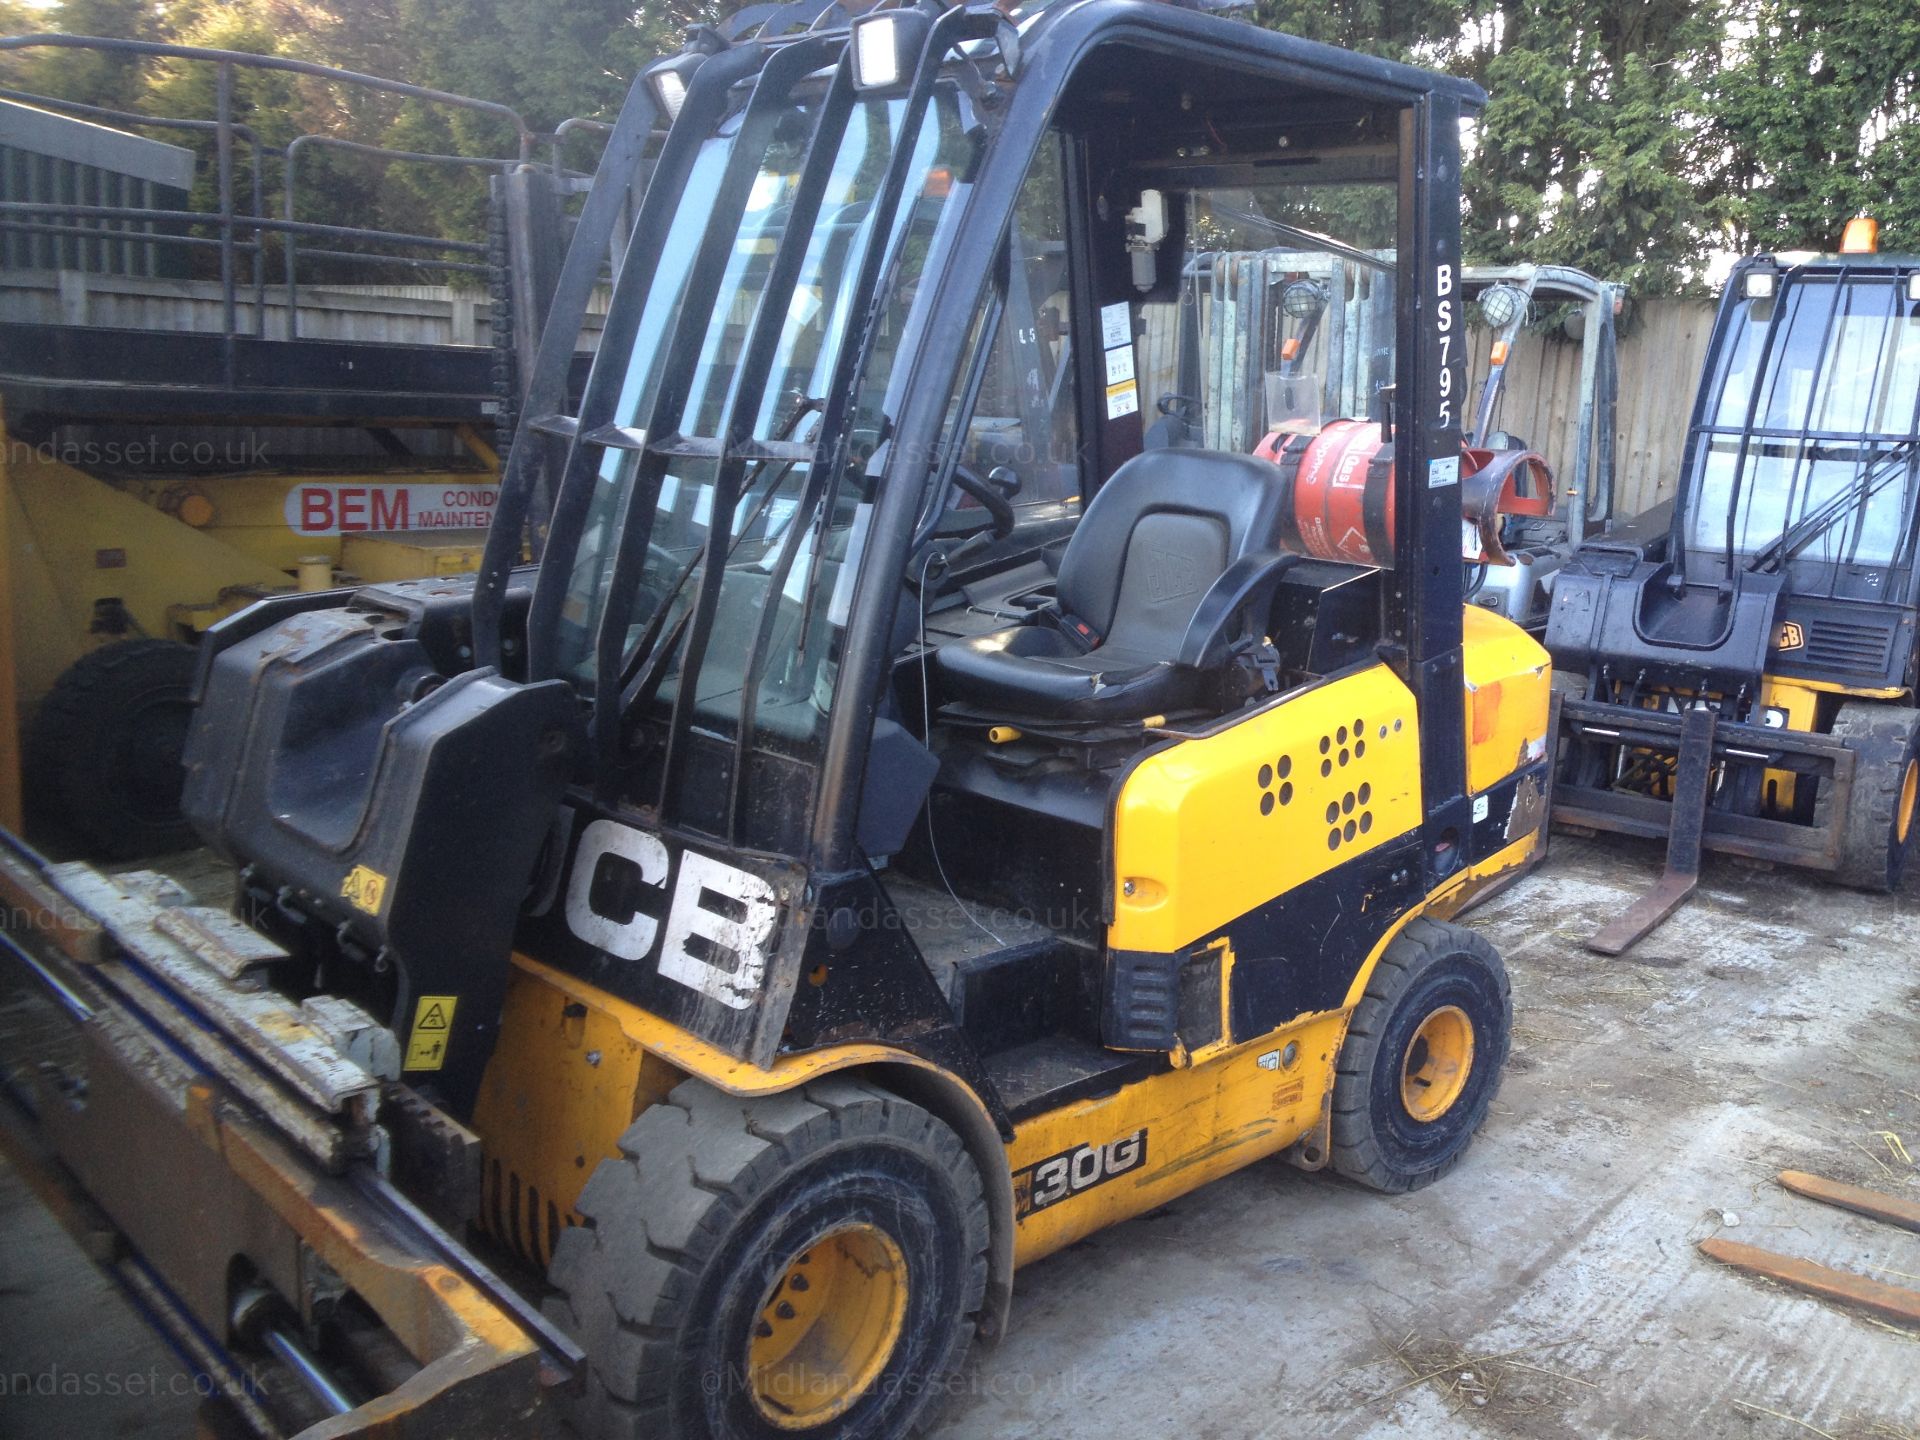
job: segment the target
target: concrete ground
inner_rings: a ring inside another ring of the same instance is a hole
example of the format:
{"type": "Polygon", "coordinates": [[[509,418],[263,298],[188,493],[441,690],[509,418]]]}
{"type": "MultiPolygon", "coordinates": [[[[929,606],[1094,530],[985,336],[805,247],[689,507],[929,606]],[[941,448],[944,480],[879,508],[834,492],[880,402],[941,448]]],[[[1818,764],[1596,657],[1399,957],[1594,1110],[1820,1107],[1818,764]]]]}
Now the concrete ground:
{"type": "MultiPolygon", "coordinates": [[[[1655,847],[1559,841],[1548,867],[1475,913],[1514,974],[1515,1050],[1493,1116],[1460,1169],[1428,1191],[1389,1199],[1270,1161],[1023,1271],[1009,1340],[976,1363],[937,1440],[1149,1440],[1184,1431],[1220,1440],[1266,1437],[1730,1437],[1734,1440],[1920,1440],[1920,1337],[1731,1272],[1697,1255],[1695,1242],[1713,1233],[1920,1287],[1920,1237],[1791,1196],[1771,1182],[1780,1168],[1804,1168],[1920,1201],[1920,882],[1898,897],[1876,899],[1711,860],[1702,893],[1625,960],[1589,956],[1580,941],[1654,879],[1655,847]]],[[[0,1373],[58,1364],[82,1373],[167,1363],[10,1177],[0,1177],[0,1373]]],[[[36,1403],[0,1389],[0,1435],[180,1436],[184,1403],[164,1396],[149,1413],[87,1397],[36,1403]]]]}
{"type": "Polygon", "coordinates": [[[192,1378],[178,1367],[171,1352],[121,1298],[119,1292],[40,1205],[16,1171],[0,1161],[0,1440],[153,1440],[190,1435],[197,1404],[192,1378]]]}

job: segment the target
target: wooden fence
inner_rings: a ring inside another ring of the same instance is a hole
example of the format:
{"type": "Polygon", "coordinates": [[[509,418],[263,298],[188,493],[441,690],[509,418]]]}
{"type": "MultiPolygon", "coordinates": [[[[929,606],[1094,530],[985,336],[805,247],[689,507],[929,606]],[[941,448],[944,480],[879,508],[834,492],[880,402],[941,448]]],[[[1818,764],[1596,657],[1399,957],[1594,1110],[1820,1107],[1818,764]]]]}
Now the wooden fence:
{"type": "MultiPolygon", "coordinates": [[[[1630,516],[1672,495],[1679,470],[1686,425],[1712,322],[1713,307],[1705,302],[1657,300],[1632,305],[1620,341],[1620,395],[1617,416],[1616,513],[1630,516]]],[[[0,276],[0,319],[218,332],[221,322],[220,291],[215,282],[81,275],[72,272],[16,271],[0,276]]],[[[488,344],[492,308],[484,293],[439,286],[315,286],[300,291],[300,333],[305,337],[433,344],[488,344]]],[[[1510,364],[1499,425],[1559,463],[1571,450],[1577,417],[1578,344],[1555,331],[1523,333],[1510,364]]],[[[1170,323],[1156,324],[1151,315],[1140,367],[1150,403],[1164,371],[1170,377],[1173,339],[1170,323]]],[[[267,335],[286,334],[285,290],[267,287],[267,335]]],[[[1488,338],[1479,332],[1472,353],[1474,395],[1485,370],[1488,338]]],[[[251,291],[242,286],[242,328],[252,328],[251,291]]],[[[586,345],[595,341],[601,315],[590,314],[586,345]]]]}
{"type": "MultiPolygon", "coordinates": [[[[0,320],[210,333],[223,329],[222,291],[217,281],[92,275],[73,271],[18,270],[0,274],[0,320]]],[[[433,285],[311,285],[299,289],[299,335],[304,338],[440,345],[488,345],[491,341],[491,302],[483,290],[433,285]]],[[[265,288],[265,336],[271,340],[287,337],[286,288],[270,284],[265,288]]],[[[243,333],[255,331],[252,285],[243,282],[238,288],[237,322],[243,333]]],[[[589,317],[582,348],[593,348],[606,301],[603,293],[589,317]]]]}
{"type": "MultiPolygon", "coordinates": [[[[1632,304],[1619,343],[1620,389],[1616,421],[1616,515],[1628,517],[1673,496],[1679,473],[1687,424],[1713,321],[1713,306],[1708,302],[1661,300],[1632,304]]],[[[1557,463],[1571,451],[1576,423],[1580,346],[1556,333],[1523,333],[1514,346],[1499,425],[1557,463]]],[[[1487,340],[1482,333],[1474,350],[1474,395],[1485,370],[1487,340]]]]}

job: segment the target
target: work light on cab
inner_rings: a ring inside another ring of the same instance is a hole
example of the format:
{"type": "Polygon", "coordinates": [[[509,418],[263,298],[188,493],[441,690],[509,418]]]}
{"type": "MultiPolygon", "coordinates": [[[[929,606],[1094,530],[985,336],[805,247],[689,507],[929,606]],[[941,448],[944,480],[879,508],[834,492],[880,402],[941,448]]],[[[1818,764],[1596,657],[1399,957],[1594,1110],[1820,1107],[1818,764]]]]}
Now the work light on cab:
{"type": "Polygon", "coordinates": [[[902,87],[911,80],[915,60],[925,47],[932,19],[921,11],[902,10],[864,17],[855,21],[852,27],[854,82],[862,92],[884,91],[902,87]]]}
{"type": "Polygon", "coordinates": [[[707,57],[695,51],[677,56],[658,65],[648,72],[647,78],[661,112],[670,123],[677,120],[683,107],[694,74],[707,57]]]}

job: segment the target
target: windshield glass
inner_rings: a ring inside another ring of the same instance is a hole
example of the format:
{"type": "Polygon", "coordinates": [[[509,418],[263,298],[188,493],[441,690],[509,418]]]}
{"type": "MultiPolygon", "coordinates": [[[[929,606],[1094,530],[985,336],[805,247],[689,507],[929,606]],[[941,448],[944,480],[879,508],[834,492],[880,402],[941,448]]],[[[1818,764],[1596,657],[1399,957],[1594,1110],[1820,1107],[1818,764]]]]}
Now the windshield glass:
{"type": "Polygon", "coordinates": [[[700,594],[712,531],[723,525],[730,540],[710,633],[695,685],[692,723],[719,736],[737,736],[745,713],[757,738],[788,754],[803,754],[821,736],[833,688],[833,661],[865,525],[864,460],[880,438],[891,363],[913,319],[917,277],[946,237],[967,145],[958,94],[943,86],[910,136],[902,97],[857,101],[836,133],[821,133],[825,90],[779,114],[741,206],[733,215],[716,212],[721,176],[743,124],[738,111],[707,144],[677,208],[623,381],[615,424],[643,432],[667,455],[656,489],[635,479],[661,460],[635,448],[607,448],[600,458],[582,540],[573,557],[557,639],[558,669],[586,690],[595,687],[597,633],[607,605],[617,536],[630,527],[631,504],[653,510],[619,677],[640,715],[670,713],[683,685],[692,607],[700,594]],[[869,356],[852,422],[847,474],[816,476],[804,443],[813,438],[842,347],[863,335],[872,297],[853,293],[863,263],[876,243],[889,258],[869,356]],[[714,443],[738,401],[738,373],[756,323],[767,306],[778,327],[769,381],[747,408],[744,428],[765,453],[745,461],[732,514],[715,514],[721,463],[714,443]],[[887,236],[875,237],[875,202],[896,149],[909,148],[908,185],[887,236]],[[814,222],[801,231],[791,224],[807,165],[825,157],[831,165],[814,222]],[[686,293],[699,254],[725,248],[724,272],[710,301],[686,293]],[[769,293],[769,277],[784,246],[800,246],[798,277],[791,291],[769,293]],[[684,403],[661,404],[668,367],[692,358],[684,403]]]}
{"type": "Polygon", "coordinates": [[[1798,559],[1885,567],[1900,558],[1914,507],[1920,392],[1920,307],[1907,299],[1905,277],[1893,271],[1846,276],[1785,272],[1773,297],[1737,301],[1706,393],[1705,423],[1695,430],[1686,523],[1692,549],[1782,564],[1798,559]]]}
{"type": "Polygon", "coordinates": [[[1199,190],[1188,193],[1189,242],[1179,302],[1148,304],[1140,367],[1148,399],[1193,441],[1209,448],[1251,452],[1274,429],[1313,429],[1338,418],[1373,418],[1377,391],[1391,384],[1394,375],[1396,198],[1392,185],[1370,183],[1269,184],[1253,188],[1199,190]]]}

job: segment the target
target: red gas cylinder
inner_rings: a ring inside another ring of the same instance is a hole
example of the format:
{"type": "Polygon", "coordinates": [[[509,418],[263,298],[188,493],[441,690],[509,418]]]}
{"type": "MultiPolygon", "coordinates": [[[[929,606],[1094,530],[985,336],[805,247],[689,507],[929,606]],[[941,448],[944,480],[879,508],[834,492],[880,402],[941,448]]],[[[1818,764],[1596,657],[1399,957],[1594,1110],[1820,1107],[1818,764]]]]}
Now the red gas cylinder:
{"type": "MultiPolygon", "coordinates": [[[[1254,454],[1275,464],[1283,494],[1280,546],[1322,560],[1386,568],[1395,565],[1393,445],[1382,437],[1379,424],[1339,419],[1316,431],[1283,429],[1267,435],[1254,454]]],[[[1463,446],[1459,479],[1463,559],[1503,565],[1514,563],[1502,546],[1501,527],[1504,515],[1543,516],[1552,512],[1553,478],[1544,459],[1532,451],[1493,451],[1463,446]]]]}
{"type": "Polygon", "coordinates": [[[1379,424],[1354,420],[1337,420],[1313,433],[1278,431],[1266,437],[1254,453],[1276,465],[1288,500],[1282,505],[1283,525],[1290,525],[1293,533],[1279,537],[1287,548],[1318,559],[1376,567],[1394,564],[1393,446],[1383,439],[1379,424]]]}

